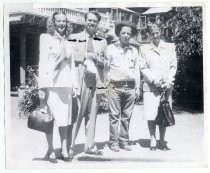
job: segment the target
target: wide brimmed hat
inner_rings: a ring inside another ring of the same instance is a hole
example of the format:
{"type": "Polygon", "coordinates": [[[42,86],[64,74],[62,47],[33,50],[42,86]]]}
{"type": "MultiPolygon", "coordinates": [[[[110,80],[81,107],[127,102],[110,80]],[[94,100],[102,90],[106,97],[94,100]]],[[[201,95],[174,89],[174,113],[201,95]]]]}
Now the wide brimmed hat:
{"type": "Polygon", "coordinates": [[[133,23],[129,21],[125,21],[118,23],[115,28],[115,33],[119,38],[119,34],[121,30],[121,29],[123,26],[127,26],[131,27],[132,31],[131,36],[132,34],[132,38],[135,34],[136,36],[137,30],[137,29],[134,23],[133,23]]]}

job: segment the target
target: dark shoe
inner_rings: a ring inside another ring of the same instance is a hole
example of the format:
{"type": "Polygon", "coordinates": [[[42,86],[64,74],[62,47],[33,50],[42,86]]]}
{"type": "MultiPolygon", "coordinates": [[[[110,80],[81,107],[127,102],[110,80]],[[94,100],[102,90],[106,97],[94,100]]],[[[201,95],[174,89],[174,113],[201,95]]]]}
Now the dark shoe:
{"type": "Polygon", "coordinates": [[[49,151],[45,154],[44,159],[45,160],[46,160],[52,163],[57,163],[57,159],[54,151],[50,152],[49,151]]]}
{"type": "Polygon", "coordinates": [[[131,151],[132,149],[130,145],[126,142],[127,143],[123,143],[120,145],[120,149],[121,148],[127,151],[131,151]]]}
{"type": "Polygon", "coordinates": [[[120,151],[119,146],[117,143],[113,143],[112,145],[111,143],[110,149],[114,152],[119,152],[120,151]]]}
{"type": "Polygon", "coordinates": [[[166,141],[160,141],[159,148],[160,150],[165,151],[171,150],[172,149],[168,148],[167,143],[166,141]]]}
{"type": "Polygon", "coordinates": [[[98,155],[103,155],[103,152],[98,150],[99,149],[94,148],[88,149],[90,148],[86,149],[84,152],[87,154],[98,155]]]}
{"type": "Polygon", "coordinates": [[[71,162],[71,159],[67,153],[62,153],[61,151],[61,157],[59,158],[65,162],[71,162]]]}
{"type": "Polygon", "coordinates": [[[166,145],[164,146],[160,146],[160,148],[159,149],[163,151],[165,151],[172,150],[166,145]]]}
{"type": "Polygon", "coordinates": [[[61,156],[61,160],[63,160],[65,162],[71,162],[72,159],[70,157],[66,157],[62,155],[61,156]]]}

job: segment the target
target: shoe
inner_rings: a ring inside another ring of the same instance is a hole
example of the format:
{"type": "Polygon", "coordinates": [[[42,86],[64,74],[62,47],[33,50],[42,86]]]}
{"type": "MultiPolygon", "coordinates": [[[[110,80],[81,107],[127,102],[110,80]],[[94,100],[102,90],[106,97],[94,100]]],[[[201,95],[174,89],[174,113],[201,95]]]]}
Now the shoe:
{"type": "Polygon", "coordinates": [[[54,151],[49,151],[45,154],[44,159],[45,160],[46,160],[52,163],[57,163],[57,159],[54,151]]]}
{"type": "Polygon", "coordinates": [[[167,146],[167,142],[165,141],[160,141],[159,148],[160,150],[165,151],[172,150],[167,146]]]}
{"type": "Polygon", "coordinates": [[[110,149],[114,152],[119,152],[120,151],[119,146],[117,143],[113,143],[112,145],[111,143],[110,149]]]}
{"type": "Polygon", "coordinates": [[[126,142],[127,143],[123,143],[120,145],[120,149],[121,148],[127,151],[131,151],[132,150],[131,146],[128,146],[130,145],[126,142]]]}
{"type": "Polygon", "coordinates": [[[70,149],[69,154],[69,158],[72,159],[73,159],[74,154],[72,149],[71,151],[70,149]]]}
{"type": "Polygon", "coordinates": [[[61,157],[59,158],[65,162],[71,162],[71,158],[70,158],[68,153],[61,152],[61,157]]]}
{"type": "Polygon", "coordinates": [[[151,151],[156,151],[157,147],[157,141],[153,139],[151,139],[150,143],[150,147],[149,147],[151,151]]]}
{"type": "Polygon", "coordinates": [[[160,146],[159,149],[163,151],[165,151],[172,150],[166,145],[164,146],[160,146]]]}
{"type": "Polygon", "coordinates": [[[98,155],[103,155],[103,152],[98,150],[99,149],[92,147],[94,148],[89,149],[91,148],[86,149],[84,152],[85,154],[98,155]]]}
{"type": "Polygon", "coordinates": [[[65,162],[71,162],[72,159],[70,157],[66,157],[62,155],[61,154],[61,158],[59,158],[65,162]]]}

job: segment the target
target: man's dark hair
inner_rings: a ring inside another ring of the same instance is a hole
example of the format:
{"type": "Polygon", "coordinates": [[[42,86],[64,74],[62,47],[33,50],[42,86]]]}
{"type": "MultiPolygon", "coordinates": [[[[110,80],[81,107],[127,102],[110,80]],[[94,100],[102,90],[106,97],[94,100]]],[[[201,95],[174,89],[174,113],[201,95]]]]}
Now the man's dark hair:
{"type": "Polygon", "coordinates": [[[101,15],[96,11],[90,11],[90,12],[85,14],[85,22],[87,20],[87,16],[90,14],[92,14],[96,16],[98,20],[98,24],[99,23],[101,19],[101,15]]]}
{"type": "Polygon", "coordinates": [[[137,29],[135,25],[135,24],[130,21],[125,21],[118,23],[115,28],[115,33],[118,38],[120,34],[120,32],[123,26],[129,26],[130,27],[132,31],[131,32],[132,38],[135,34],[136,36],[137,30],[137,29]]]}

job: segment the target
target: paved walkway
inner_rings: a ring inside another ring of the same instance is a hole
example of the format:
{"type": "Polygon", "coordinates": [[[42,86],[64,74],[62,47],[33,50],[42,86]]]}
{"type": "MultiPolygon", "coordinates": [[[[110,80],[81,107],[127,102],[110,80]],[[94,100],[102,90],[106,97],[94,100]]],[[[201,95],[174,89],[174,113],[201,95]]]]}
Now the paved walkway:
{"type": "MultiPolygon", "coordinates": [[[[145,120],[143,119],[142,112],[142,106],[136,106],[131,120],[130,129],[130,139],[132,142],[132,151],[121,151],[117,153],[112,152],[108,147],[109,129],[108,114],[100,114],[98,115],[95,140],[99,149],[103,150],[104,156],[95,156],[84,154],[83,150],[84,146],[84,121],[83,123],[76,142],[76,155],[71,163],[66,163],[61,160],[60,159],[56,165],[43,160],[42,158],[45,154],[47,148],[47,144],[43,133],[33,130],[27,128],[27,120],[18,118],[17,98],[12,96],[11,101],[12,108],[10,117],[8,116],[6,120],[7,124],[6,153],[7,169],[23,169],[32,168],[36,169],[53,168],[100,168],[127,168],[158,167],[201,167],[206,165],[204,139],[204,118],[203,114],[182,112],[175,113],[176,125],[168,128],[166,136],[169,145],[172,150],[166,152],[158,150],[154,151],[149,151],[149,135],[145,120]]],[[[59,155],[60,142],[57,127],[53,129],[55,132],[54,143],[56,150],[56,154],[59,155]]]]}

